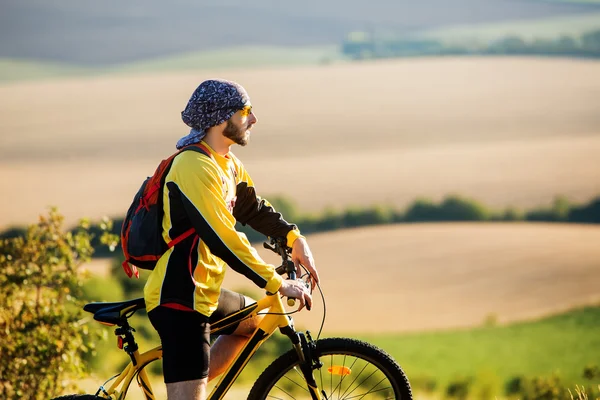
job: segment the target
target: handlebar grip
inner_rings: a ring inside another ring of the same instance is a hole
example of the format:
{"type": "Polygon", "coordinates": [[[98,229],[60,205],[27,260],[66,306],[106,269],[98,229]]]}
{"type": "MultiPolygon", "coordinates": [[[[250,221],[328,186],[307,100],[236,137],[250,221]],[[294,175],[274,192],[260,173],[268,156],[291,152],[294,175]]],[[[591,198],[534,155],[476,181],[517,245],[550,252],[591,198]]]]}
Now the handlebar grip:
{"type": "MultiPolygon", "coordinates": [[[[288,297],[287,302],[288,306],[292,307],[293,306],[295,305],[296,301],[296,299],[294,298],[288,297]]],[[[292,271],[288,273],[288,275],[289,279],[294,280],[296,280],[296,272],[294,271],[292,271]]]]}

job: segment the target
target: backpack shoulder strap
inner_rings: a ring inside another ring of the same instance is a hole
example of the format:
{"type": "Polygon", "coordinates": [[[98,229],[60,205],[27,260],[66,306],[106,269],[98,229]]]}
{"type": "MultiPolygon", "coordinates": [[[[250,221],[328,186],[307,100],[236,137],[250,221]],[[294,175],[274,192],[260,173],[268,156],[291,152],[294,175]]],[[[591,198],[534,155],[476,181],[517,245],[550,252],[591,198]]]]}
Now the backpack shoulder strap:
{"type": "Polygon", "coordinates": [[[197,144],[190,145],[183,148],[182,148],[178,154],[184,151],[189,150],[195,151],[205,155],[209,157],[214,161],[214,157],[213,157],[211,152],[210,151],[206,146],[201,143],[195,143],[197,144]]]}

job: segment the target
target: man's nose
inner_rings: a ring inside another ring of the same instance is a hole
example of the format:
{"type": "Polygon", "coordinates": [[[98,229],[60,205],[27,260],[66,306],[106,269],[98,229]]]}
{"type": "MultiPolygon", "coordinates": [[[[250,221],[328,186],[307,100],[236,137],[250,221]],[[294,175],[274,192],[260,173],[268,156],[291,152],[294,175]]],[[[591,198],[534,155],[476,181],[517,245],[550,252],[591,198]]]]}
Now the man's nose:
{"type": "Polygon", "coordinates": [[[249,123],[251,124],[255,124],[258,120],[254,112],[251,112],[249,116],[249,123]]]}

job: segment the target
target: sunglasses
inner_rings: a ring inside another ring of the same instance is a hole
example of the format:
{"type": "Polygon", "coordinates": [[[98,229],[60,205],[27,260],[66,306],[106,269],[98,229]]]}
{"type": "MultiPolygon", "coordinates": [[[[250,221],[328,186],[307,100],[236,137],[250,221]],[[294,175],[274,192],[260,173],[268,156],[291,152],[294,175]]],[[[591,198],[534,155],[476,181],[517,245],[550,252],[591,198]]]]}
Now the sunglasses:
{"type": "Polygon", "coordinates": [[[221,110],[233,110],[240,111],[241,116],[243,117],[247,117],[252,111],[252,106],[250,105],[246,105],[241,108],[235,107],[230,107],[218,108],[211,111],[209,112],[213,112],[221,110]]]}
{"type": "Polygon", "coordinates": [[[241,116],[243,117],[247,117],[252,111],[252,106],[250,105],[246,106],[244,106],[240,111],[241,116]]]}

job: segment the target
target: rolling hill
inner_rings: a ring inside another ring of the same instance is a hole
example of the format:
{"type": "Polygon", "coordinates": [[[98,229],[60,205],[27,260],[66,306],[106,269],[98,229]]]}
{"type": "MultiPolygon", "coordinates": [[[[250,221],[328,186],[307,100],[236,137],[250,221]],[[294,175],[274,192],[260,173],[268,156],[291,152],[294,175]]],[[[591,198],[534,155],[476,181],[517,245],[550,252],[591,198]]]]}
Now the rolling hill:
{"type": "Polygon", "coordinates": [[[178,116],[194,88],[202,79],[217,76],[238,80],[249,90],[259,121],[253,130],[251,145],[233,150],[243,160],[261,195],[285,195],[293,199],[303,212],[321,211],[326,207],[340,208],[384,204],[403,207],[422,196],[439,199],[452,192],[479,200],[490,207],[532,207],[549,204],[558,193],[578,202],[586,202],[600,194],[600,115],[597,111],[600,78],[597,61],[521,58],[446,58],[370,62],[337,65],[157,74],[140,74],[21,83],[0,87],[0,177],[5,189],[0,199],[0,227],[31,222],[50,205],[57,205],[71,224],[81,217],[122,216],[142,178],[153,172],[159,160],[172,153],[176,140],[188,131],[178,116]]]}
{"type": "Polygon", "coordinates": [[[157,0],[133,0],[125,3],[115,0],[99,2],[82,2],[75,0],[62,0],[49,3],[39,0],[5,0],[0,7],[0,58],[50,61],[89,66],[105,66],[140,60],[158,59],[180,54],[213,49],[246,46],[314,46],[339,44],[347,33],[357,30],[376,30],[406,33],[450,26],[518,20],[528,20],[569,15],[581,15],[600,10],[598,3],[549,2],[530,0],[480,0],[400,2],[385,0],[362,2],[305,0],[302,4],[272,0],[251,3],[234,0],[216,2],[185,0],[175,0],[167,3],[157,0]]]}

